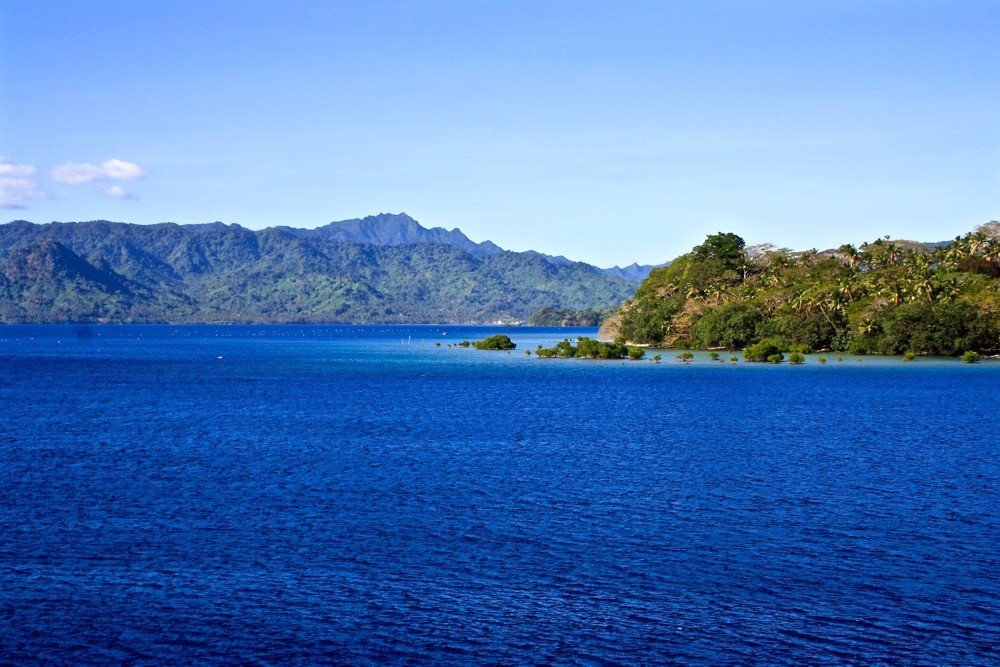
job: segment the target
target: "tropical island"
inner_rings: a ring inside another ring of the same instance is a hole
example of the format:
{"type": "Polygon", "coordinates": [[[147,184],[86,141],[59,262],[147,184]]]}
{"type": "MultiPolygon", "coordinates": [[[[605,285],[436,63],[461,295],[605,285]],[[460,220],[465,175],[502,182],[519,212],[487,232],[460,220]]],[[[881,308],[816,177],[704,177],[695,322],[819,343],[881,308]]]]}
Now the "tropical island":
{"type": "Polygon", "coordinates": [[[961,355],[967,352],[992,355],[1000,351],[1000,222],[992,221],[947,243],[929,244],[880,238],[857,247],[846,243],[834,250],[796,252],[766,244],[748,246],[736,233],[716,233],[665,267],[654,269],[629,301],[602,325],[600,337],[626,343],[685,349],[742,349],[759,345],[764,359],[780,352],[841,351],[851,354],[961,355]]]}

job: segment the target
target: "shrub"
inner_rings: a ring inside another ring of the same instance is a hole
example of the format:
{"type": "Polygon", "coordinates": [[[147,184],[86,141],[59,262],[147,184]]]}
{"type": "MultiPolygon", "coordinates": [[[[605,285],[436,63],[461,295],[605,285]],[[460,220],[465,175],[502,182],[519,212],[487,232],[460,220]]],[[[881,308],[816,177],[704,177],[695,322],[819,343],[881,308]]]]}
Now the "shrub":
{"type": "Polygon", "coordinates": [[[913,361],[916,357],[916,354],[912,351],[908,351],[903,354],[903,361],[905,362],[909,362],[913,361]]]}
{"type": "Polygon", "coordinates": [[[781,356],[781,350],[779,346],[772,341],[762,341],[762,342],[746,347],[743,352],[745,360],[759,362],[772,360],[770,358],[776,355],[781,356]]]}
{"type": "Polygon", "coordinates": [[[691,361],[694,355],[689,351],[685,351],[676,355],[676,359],[677,359],[686,363],[691,361]]]}
{"type": "MultiPolygon", "coordinates": [[[[508,335],[502,334],[498,334],[486,338],[480,341],[477,341],[472,344],[475,349],[482,350],[511,350],[516,348],[516,344],[512,342],[508,335]]],[[[465,346],[466,341],[463,341],[463,346],[465,346]]]]}
{"type": "Polygon", "coordinates": [[[771,363],[776,364],[780,363],[784,359],[783,354],[779,353],[771,355],[767,357],[767,361],[771,363]]]}
{"type": "Polygon", "coordinates": [[[656,363],[660,363],[662,356],[659,354],[655,354],[652,359],[656,363]]]}
{"type": "Polygon", "coordinates": [[[719,358],[719,353],[714,351],[709,354],[711,360],[718,360],[719,358]]]}
{"type": "Polygon", "coordinates": [[[961,355],[962,361],[966,363],[977,363],[980,359],[980,355],[976,352],[971,350],[966,352],[961,355]]]}
{"type": "Polygon", "coordinates": [[[821,364],[825,364],[827,360],[825,357],[821,356],[816,360],[821,364]]]}
{"type": "Polygon", "coordinates": [[[457,344],[464,348],[468,348],[471,344],[469,340],[464,340],[457,344]]]}
{"type": "Polygon", "coordinates": [[[581,358],[606,359],[620,359],[630,355],[630,351],[622,344],[611,342],[604,342],[581,336],[577,339],[578,343],[572,355],[581,358]]]}
{"type": "Polygon", "coordinates": [[[789,362],[796,365],[803,364],[805,360],[805,358],[803,354],[799,352],[792,352],[789,356],[789,362]]]}
{"type": "Polygon", "coordinates": [[[862,339],[856,339],[851,342],[846,351],[851,355],[866,355],[874,352],[875,351],[873,347],[874,343],[872,340],[862,339]]]}
{"type": "Polygon", "coordinates": [[[600,341],[586,337],[580,336],[576,347],[567,339],[561,341],[551,348],[543,348],[540,344],[535,352],[536,356],[547,358],[555,357],[566,358],[621,359],[627,356],[634,359],[641,359],[645,352],[642,348],[630,348],[618,343],[600,341]]]}
{"type": "Polygon", "coordinates": [[[737,301],[727,304],[712,312],[704,314],[695,322],[691,328],[692,335],[705,346],[720,346],[728,348],[738,348],[746,346],[753,341],[755,329],[764,318],[761,313],[746,303],[737,301]]]}
{"type": "Polygon", "coordinates": [[[789,346],[789,352],[793,353],[806,354],[813,352],[809,345],[804,344],[800,343],[796,343],[789,346]]]}
{"type": "Polygon", "coordinates": [[[565,339],[557,343],[554,349],[555,351],[555,355],[561,358],[571,358],[575,356],[577,351],[576,349],[568,339],[565,339]]]}
{"type": "Polygon", "coordinates": [[[736,356],[732,356],[729,358],[730,362],[734,364],[738,362],[738,358],[736,356]]]}

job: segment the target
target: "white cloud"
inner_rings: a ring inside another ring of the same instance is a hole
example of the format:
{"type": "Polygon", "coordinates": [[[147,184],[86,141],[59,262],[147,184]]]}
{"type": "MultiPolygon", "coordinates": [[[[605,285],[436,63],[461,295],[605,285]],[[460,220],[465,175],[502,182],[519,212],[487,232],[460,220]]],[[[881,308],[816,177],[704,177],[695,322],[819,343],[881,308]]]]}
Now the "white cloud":
{"type": "Polygon", "coordinates": [[[77,185],[94,181],[132,181],[145,175],[145,171],[136,164],[112,158],[104,161],[99,165],[84,163],[66,163],[56,166],[52,171],[50,175],[53,180],[73,185],[77,185]]]}
{"type": "Polygon", "coordinates": [[[35,166],[22,164],[18,165],[12,164],[7,159],[0,159],[0,176],[27,177],[33,175],[36,170],[35,166]]]}
{"type": "Polygon", "coordinates": [[[133,194],[129,193],[119,186],[117,185],[112,185],[108,186],[102,186],[102,189],[105,195],[116,199],[125,200],[132,200],[137,199],[133,194]]]}
{"type": "Polygon", "coordinates": [[[31,177],[36,171],[35,166],[22,164],[12,164],[7,158],[0,158],[0,209],[24,209],[29,201],[49,198],[46,193],[38,189],[37,185],[31,177]]]}
{"type": "Polygon", "coordinates": [[[144,176],[145,174],[144,170],[136,164],[112,158],[102,163],[102,166],[110,179],[122,181],[131,181],[144,176]]]}

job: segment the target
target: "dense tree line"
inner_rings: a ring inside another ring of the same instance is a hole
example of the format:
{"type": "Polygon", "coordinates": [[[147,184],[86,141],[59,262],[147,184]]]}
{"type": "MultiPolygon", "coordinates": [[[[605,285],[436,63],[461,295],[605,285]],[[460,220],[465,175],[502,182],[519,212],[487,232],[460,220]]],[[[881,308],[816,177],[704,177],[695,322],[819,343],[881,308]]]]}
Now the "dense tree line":
{"type": "Polygon", "coordinates": [[[565,339],[549,349],[539,345],[535,352],[538,357],[549,358],[555,357],[562,358],[599,359],[622,359],[627,357],[634,360],[640,359],[644,356],[645,350],[639,347],[629,347],[620,343],[595,340],[589,337],[579,336],[575,346],[569,339],[565,339]]]}
{"type": "Polygon", "coordinates": [[[591,309],[577,311],[569,308],[546,306],[533,313],[527,323],[532,326],[565,326],[598,327],[607,316],[613,314],[613,310],[601,312],[591,309]]]}
{"type": "Polygon", "coordinates": [[[655,269],[617,316],[618,339],[681,348],[742,348],[766,342],[785,350],[834,350],[852,353],[959,355],[965,351],[994,352],[1000,350],[1000,222],[991,222],[944,244],[929,245],[883,238],[856,247],[846,243],[835,250],[795,252],[766,244],[748,247],[736,234],[718,233],[662,269],[655,269]]]}

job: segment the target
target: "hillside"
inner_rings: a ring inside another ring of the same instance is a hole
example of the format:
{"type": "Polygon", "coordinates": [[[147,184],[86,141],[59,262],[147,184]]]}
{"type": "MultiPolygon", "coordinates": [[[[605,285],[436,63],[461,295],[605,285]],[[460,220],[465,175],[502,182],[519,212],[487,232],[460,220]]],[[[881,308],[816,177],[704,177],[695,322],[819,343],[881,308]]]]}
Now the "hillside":
{"type": "Polygon", "coordinates": [[[627,304],[602,327],[602,337],[670,347],[739,348],[767,340],[787,351],[792,348],[890,354],[904,353],[956,355],[968,350],[1000,352],[1000,222],[991,222],[944,245],[882,239],[861,246],[843,245],[835,250],[797,252],[765,246],[745,247],[744,240],[734,234],[716,234],[664,268],[654,270],[627,304]]]}
{"type": "MultiPolygon", "coordinates": [[[[220,223],[204,225],[135,225],[102,221],[38,225],[20,220],[0,226],[0,322],[308,322],[381,323],[522,321],[545,306],[598,311],[622,303],[634,290],[635,284],[581,263],[553,264],[534,254],[509,252],[478,244],[476,253],[441,241],[438,232],[408,225],[411,236],[398,235],[398,224],[380,232],[375,225],[357,224],[352,229],[368,235],[369,242],[358,242],[327,228],[312,230],[273,228],[257,231],[220,223]]],[[[456,229],[449,238],[456,243],[465,237],[456,229]]]]}

